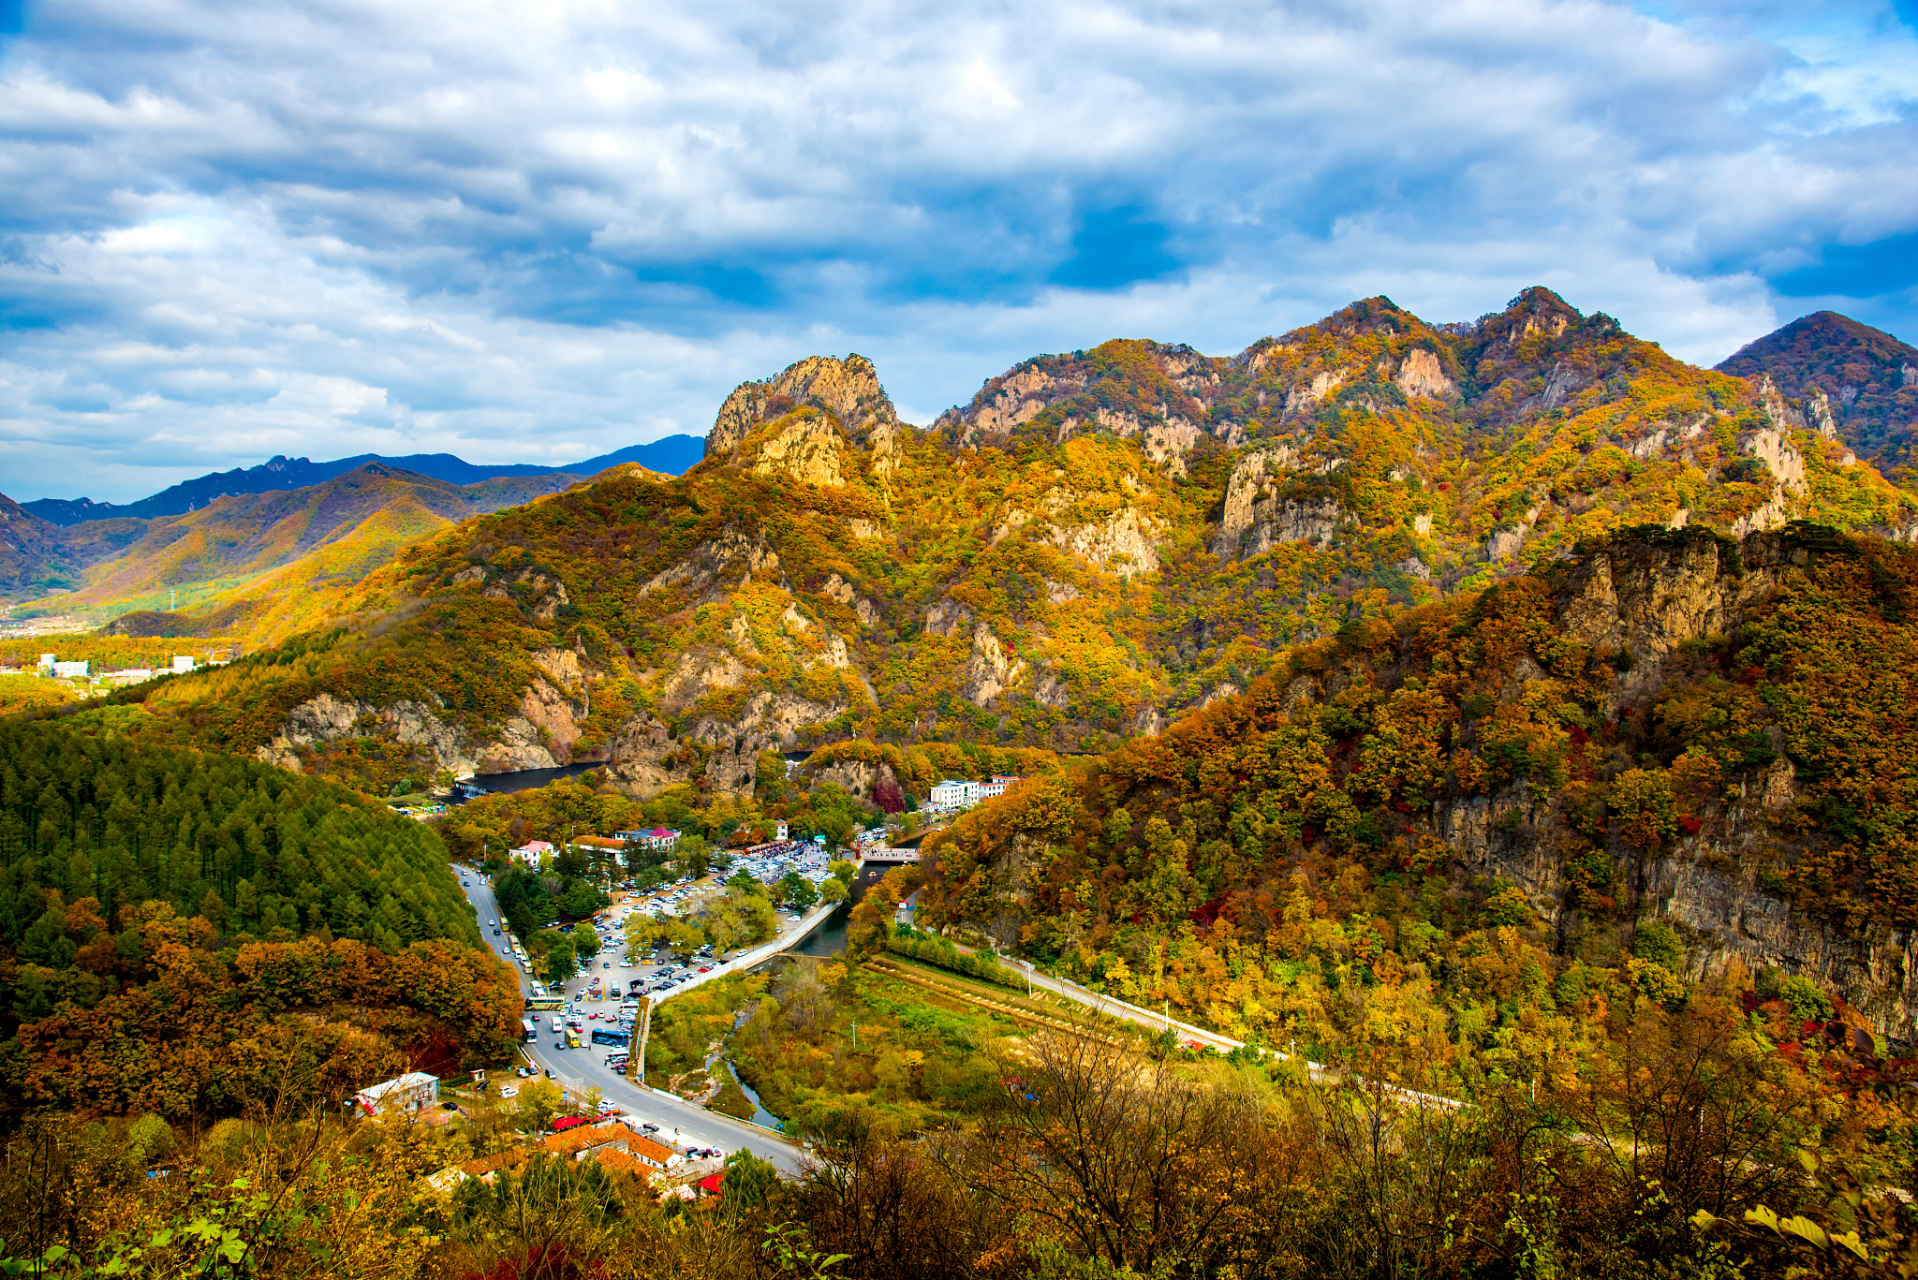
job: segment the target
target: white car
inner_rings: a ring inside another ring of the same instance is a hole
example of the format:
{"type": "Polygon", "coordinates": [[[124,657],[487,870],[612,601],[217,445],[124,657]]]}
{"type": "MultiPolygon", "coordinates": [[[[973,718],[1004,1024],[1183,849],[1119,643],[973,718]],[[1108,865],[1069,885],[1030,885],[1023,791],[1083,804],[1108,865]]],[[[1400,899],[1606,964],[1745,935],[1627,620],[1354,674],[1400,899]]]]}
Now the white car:
{"type": "Polygon", "coordinates": [[[508,1099],[516,1097],[519,1091],[516,1086],[503,1086],[499,1092],[499,1096],[503,1099],[508,1099]]]}

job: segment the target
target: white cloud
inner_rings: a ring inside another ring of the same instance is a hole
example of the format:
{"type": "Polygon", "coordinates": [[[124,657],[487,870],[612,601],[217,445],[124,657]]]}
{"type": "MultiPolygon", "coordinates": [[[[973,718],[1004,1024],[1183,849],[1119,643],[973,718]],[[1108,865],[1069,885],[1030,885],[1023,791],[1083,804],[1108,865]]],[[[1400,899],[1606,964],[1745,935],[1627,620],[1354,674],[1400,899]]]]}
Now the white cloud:
{"type": "Polygon", "coordinates": [[[0,372],[0,490],[124,499],[197,472],[285,453],[446,450],[484,461],[565,461],[677,430],[702,431],[729,386],[818,349],[869,353],[907,412],[927,419],[1017,358],[1121,336],[1152,336],[1225,352],[1376,291],[1437,320],[1474,316],[1541,282],[1692,359],[1715,360],[1784,317],[1762,277],[1814,261],[1824,245],[1898,234],[1918,223],[1910,100],[1911,34],[1862,1],[1827,18],[1699,2],[1658,17],[1599,0],[1373,0],[1356,4],[974,3],[539,5],[343,0],[213,5],[200,0],[77,1],[37,9],[0,57],[0,322],[10,325],[0,372]],[[1055,278],[1106,282],[1098,291],[1058,288],[1055,278]]]}

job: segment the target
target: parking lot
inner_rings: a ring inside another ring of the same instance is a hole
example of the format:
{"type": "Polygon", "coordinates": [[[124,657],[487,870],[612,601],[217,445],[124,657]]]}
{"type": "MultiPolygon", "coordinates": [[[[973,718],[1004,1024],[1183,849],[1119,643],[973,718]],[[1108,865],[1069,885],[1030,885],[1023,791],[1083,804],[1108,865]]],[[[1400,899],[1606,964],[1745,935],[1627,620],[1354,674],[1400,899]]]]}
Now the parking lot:
{"type": "MultiPolygon", "coordinates": [[[[559,1015],[562,1031],[554,1032],[554,1011],[527,1012],[538,1021],[536,1038],[520,1048],[526,1071],[552,1077],[572,1098],[594,1088],[626,1114],[658,1127],[658,1136],[685,1148],[726,1152],[744,1147],[790,1172],[799,1169],[804,1153],[781,1136],[635,1083],[624,1076],[620,1046],[593,1044],[590,1035],[595,1028],[630,1028],[631,1012],[622,1023],[622,1006],[639,998],[664,998],[667,994],[759,963],[800,940],[831,913],[823,906],[801,915],[781,908],[778,915],[779,935],[768,943],[723,958],[699,955],[680,962],[658,951],[636,964],[625,960],[622,927],[630,912],[678,914],[691,902],[697,887],[683,882],[644,896],[626,896],[594,920],[603,948],[558,994],[568,1002],[559,1015]],[[563,1028],[576,1022],[582,1042],[580,1049],[567,1049],[563,1028]],[[595,999],[590,990],[594,977],[601,981],[601,995],[595,999]]],[[[511,932],[492,933],[499,907],[485,878],[470,869],[456,868],[467,896],[480,917],[482,936],[507,963],[520,971],[523,993],[532,995],[533,980],[513,954],[511,932]]],[[[743,866],[760,878],[780,879],[792,869],[816,883],[826,878],[827,857],[797,846],[752,859],[737,858],[728,876],[743,866]]],[[[516,1089],[518,1080],[508,1078],[502,1087],[516,1089]]]]}

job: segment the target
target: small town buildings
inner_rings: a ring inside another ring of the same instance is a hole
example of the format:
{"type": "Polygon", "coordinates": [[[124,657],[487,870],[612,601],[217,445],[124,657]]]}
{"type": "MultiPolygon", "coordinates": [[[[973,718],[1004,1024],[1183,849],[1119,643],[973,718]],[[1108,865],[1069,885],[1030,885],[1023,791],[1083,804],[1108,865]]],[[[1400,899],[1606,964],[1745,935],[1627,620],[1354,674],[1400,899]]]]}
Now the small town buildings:
{"type": "Polygon", "coordinates": [[[622,841],[650,850],[665,852],[675,848],[681,837],[681,832],[661,827],[645,830],[616,832],[616,837],[622,841]]]}
{"type": "Polygon", "coordinates": [[[522,846],[509,851],[509,858],[536,868],[542,866],[545,859],[555,851],[554,846],[548,842],[540,840],[533,840],[522,846]]]}
{"type": "Polygon", "coordinates": [[[586,853],[590,856],[616,858],[622,854],[626,847],[626,842],[616,837],[603,837],[594,835],[575,838],[570,844],[573,849],[586,853]]]}
{"type": "Polygon", "coordinates": [[[945,779],[931,787],[930,802],[934,807],[951,808],[971,807],[980,800],[980,784],[973,781],[945,779]]]}
{"type": "Polygon", "coordinates": [[[624,1150],[642,1163],[656,1169],[671,1169],[686,1161],[683,1154],[651,1138],[642,1134],[632,1136],[624,1150]]]}
{"type": "Polygon", "coordinates": [[[1003,795],[1009,788],[1021,780],[1019,776],[995,775],[988,782],[981,784],[980,791],[982,798],[992,798],[1003,795]]]}
{"type": "Polygon", "coordinates": [[[606,1147],[595,1152],[594,1157],[599,1164],[610,1172],[628,1175],[646,1181],[650,1179],[653,1169],[624,1151],[606,1147]]]}
{"type": "Polygon", "coordinates": [[[630,1151],[630,1144],[636,1137],[625,1127],[616,1123],[608,1122],[581,1126],[555,1133],[542,1141],[541,1145],[550,1155],[581,1161],[603,1149],[630,1151]]]}
{"type": "Polygon", "coordinates": [[[439,1100],[439,1078],[423,1072],[413,1072],[370,1086],[354,1095],[353,1104],[367,1117],[387,1111],[402,1111],[415,1113],[436,1106],[439,1100]]]}

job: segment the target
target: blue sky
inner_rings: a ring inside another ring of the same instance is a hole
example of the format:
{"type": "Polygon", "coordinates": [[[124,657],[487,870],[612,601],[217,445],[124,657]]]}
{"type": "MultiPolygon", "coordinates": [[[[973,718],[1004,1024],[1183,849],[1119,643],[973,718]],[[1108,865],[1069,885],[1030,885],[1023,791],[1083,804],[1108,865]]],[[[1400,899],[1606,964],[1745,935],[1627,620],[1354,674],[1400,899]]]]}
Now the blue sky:
{"type": "Polygon", "coordinates": [[[1794,4],[1381,0],[1375,3],[687,3],[251,0],[0,1],[0,493],[127,500],[204,471],[290,456],[448,450],[477,461],[563,462],[680,431],[703,433],[728,389],[812,353],[871,355],[904,417],[923,423],[1026,355],[1142,335],[1225,354],[1378,292],[1432,320],[1470,319],[1540,282],[1701,364],[1821,306],[1918,340],[1918,0],[1794,4]]]}

